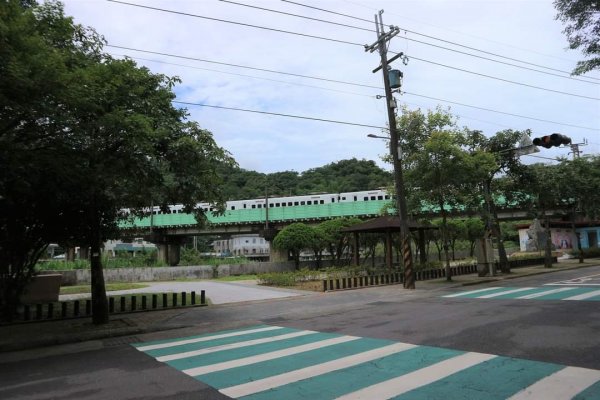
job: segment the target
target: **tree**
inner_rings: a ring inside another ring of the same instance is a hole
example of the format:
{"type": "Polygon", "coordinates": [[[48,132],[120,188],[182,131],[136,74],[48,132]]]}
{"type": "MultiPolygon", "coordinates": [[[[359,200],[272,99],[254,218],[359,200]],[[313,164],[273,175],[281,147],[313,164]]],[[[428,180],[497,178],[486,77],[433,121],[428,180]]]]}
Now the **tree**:
{"type": "Polygon", "coordinates": [[[350,246],[350,235],[342,231],[345,228],[356,224],[361,221],[357,218],[349,218],[339,218],[330,220],[323,222],[318,226],[323,235],[323,238],[327,245],[330,255],[334,259],[334,264],[339,265],[342,258],[350,246]]]}
{"type": "Polygon", "coordinates": [[[294,223],[285,227],[278,233],[273,242],[273,246],[278,249],[285,250],[290,252],[295,263],[295,268],[299,270],[300,254],[301,251],[312,247],[315,242],[315,229],[312,227],[303,223],[294,223]]]}
{"type": "Polygon", "coordinates": [[[469,243],[469,253],[470,257],[474,257],[474,252],[476,240],[484,237],[485,229],[485,225],[483,221],[479,218],[469,218],[465,220],[466,233],[466,237],[469,243]]]}
{"type": "Polygon", "coordinates": [[[592,58],[584,60],[578,62],[576,67],[571,74],[576,75],[581,75],[593,70],[600,68],[600,2],[593,0],[555,0],[554,5],[558,13],[556,18],[562,21],[566,26],[563,32],[567,35],[570,49],[581,49],[584,55],[592,58]]]}
{"type": "MultiPolygon", "coordinates": [[[[16,10],[39,19],[50,18],[52,23],[40,23],[38,35],[42,43],[48,43],[48,38],[60,37],[62,41],[50,41],[48,53],[60,52],[67,48],[66,55],[49,67],[65,72],[65,88],[58,90],[49,89],[39,102],[21,99],[21,103],[9,104],[10,109],[33,108],[33,118],[26,113],[8,113],[19,121],[5,127],[1,138],[4,151],[1,161],[9,179],[2,180],[3,222],[7,237],[20,234],[29,246],[27,262],[36,261],[39,247],[51,240],[71,240],[91,249],[92,294],[92,312],[94,324],[108,322],[108,311],[100,253],[102,242],[118,235],[118,225],[126,216],[122,210],[126,206],[130,211],[129,217],[145,215],[150,204],[166,208],[168,204],[183,203],[186,211],[192,211],[196,203],[202,201],[224,206],[220,185],[221,180],[216,170],[218,164],[233,164],[231,157],[215,143],[210,132],[201,129],[197,123],[186,120],[186,110],[174,108],[171,102],[175,97],[172,88],[177,80],[139,68],[132,60],[115,60],[99,52],[103,43],[93,34],[82,46],[81,29],[75,29],[70,19],[65,17],[59,3],[48,3],[43,6],[16,10]],[[42,171],[45,178],[50,174],[48,182],[39,182],[31,172],[42,171]],[[44,157],[29,157],[32,151],[39,153],[44,157]],[[42,196],[38,191],[40,183],[46,191],[42,196]],[[26,194],[25,203],[20,196],[26,194]]],[[[32,265],[2,260],[9,270],[31,271],[32,265]]],[[[21,53],[15,50],[14,59],[18,60],[21,53]]]]}
{"type": "Polygon", "coordinates": [[[447,221],[447,231],[450,247],[452,251],[452,260],[455,261],[455,252],[456,244],[457,240],[461,240],[466,238],[467,234],[467,228],[465,224],[464,220],[455,218],[447,221]]]}

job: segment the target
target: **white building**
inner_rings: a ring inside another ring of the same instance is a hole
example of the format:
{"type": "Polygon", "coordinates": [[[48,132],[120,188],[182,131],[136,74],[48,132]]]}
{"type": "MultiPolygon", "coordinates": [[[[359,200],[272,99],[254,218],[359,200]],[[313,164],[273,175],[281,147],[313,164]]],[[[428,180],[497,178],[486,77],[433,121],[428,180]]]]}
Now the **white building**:
{"type": "Polygon", "coordinates": [[[256,234],[247,234],[245,235],[233,235],[228,239],[220,239],[213,242],[213,249],[217,254],[225,256],[244,256],[250,258],[268,257],[270,252],[270,246],[268,241],[256,234]]]}

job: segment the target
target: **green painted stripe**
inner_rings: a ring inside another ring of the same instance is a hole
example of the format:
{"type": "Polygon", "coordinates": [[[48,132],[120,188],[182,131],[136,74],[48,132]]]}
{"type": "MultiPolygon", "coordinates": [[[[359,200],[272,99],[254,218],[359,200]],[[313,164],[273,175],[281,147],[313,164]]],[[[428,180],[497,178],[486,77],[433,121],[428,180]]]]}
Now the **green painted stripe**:
{"type": "MultiPolygon", "coordinates": [[[[515,299],[515,298],[528,295],[541,292],[549,289],[545,288],[532,288],[532,289],[520,291],[520,292],[506,294],[498,296],[491,298],[492,299],[515,299]]],[[[489,294],[493,294],[489,292],[487,293],[481,293],[479,297],[489,294]]],[[[518,289],[518,287],[513,287],[515,288],[505,288],[504,290],[518,289]]]]}
{"type": "Polygon", "coordinates": [[[228,344],[242,342],[257,339],[268,338],[300,331],[301,330],[290,328],[284,328],[280,329],[272,330],[269,331],[238,335],[231,337],[218,339],[202,342],[179,345],[161,349],[150,350],[144,351],[153,357],[157,357],[180,353],[228,344]]]}
{"type": "Polygon", "coordinates": [[[272,400],[315,399],[334,398],[393,378],[456,356],[465,353],[461,351],[423,346],[348,368],[324,374],[311,379],[297,382],[266,391],[242,397],[245,400],[272,400]]]}
{"type": "Polygon", "coordinates": [[[342,335],[325,333],[315,333],[300,337],[245,347],[228,350],[223,350],[217,352],[166,362],[171,366],[177,369],[182,370],[224,362],[257,355],[300,345],[317,342],[322,340],[340,337],[342,335]]]}
{"type": "MultiPolygon", "coordinates": [[[[581,294],[587,293],[594,290],[597,290],[597,288],[581,287],[577,287],[572,290],[547,295],[536,298],[533,300],[560,300],[564,299],[581,294]]],[[[586,301],[591,299],[585,299],[586,301]]]]}
{"type": "Polygon", "coordinates": [[[576,396],[572,399],[575,400],[596,400],[600,399],[600,381],[581,392],[576,396]]]}
{"type": "Polygon", "coordinates": [[[231,330],[226,330],[208,333],[200,335],[196,335],[187,337],[181,337],[170,339],[168,339],[131,344],[135,348],[151,345],[161,344],[181,341],[182,340],[195,339],[209,337],[217,335],[248,331],[246,330],[251,330],[270,327],[270,325],[258,325],[252,326],[231,330]]]}
{"type": "Polygon", "coordinates": [[[428,400],[433,399],[456,400],[475,399],[504,400],[541,379],[555,372],[564,368],[564,366],[553,364],[503,357],[498,357],[458,372],[448,377],[396,397],[394,399],[428,400]]]}
{"type": "Polygon", "coordinates": [[[234,386],[245,383],[319,364],[367,351],[395,343],[387,340],[362,338],[353,341],[330,346],[290,356],[284,357],[251,365],[203,375],[197,379],[219,389],[234,386]]]}
{"type": "Polygon", "coordinates": [[[482,296],[489,295],[509,290],[514,288],[506,287],[502,287],[500,288],[499,288],[483,292],[475,293],[469,293],[462,295],[458,295],[452,298],[478,298],[482,296]]]}

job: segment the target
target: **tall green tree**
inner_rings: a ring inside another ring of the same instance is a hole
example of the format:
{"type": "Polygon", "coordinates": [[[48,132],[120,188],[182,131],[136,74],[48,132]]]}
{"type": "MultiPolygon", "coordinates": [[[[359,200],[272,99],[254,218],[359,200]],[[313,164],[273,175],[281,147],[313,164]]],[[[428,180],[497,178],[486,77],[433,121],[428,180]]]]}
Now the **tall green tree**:
{"type": "MultiPolygon", "coordinates": [[[[216,169],[218,164],[234,164],[228,153],[216,145],[210,133],[200,128],[197,123],[186,120],[186,110],[174,108],[171,102],[175,97],[172,88],[177,80],[139,68],[132,60],[116,60],[101,53],[102,41],[95,35],[85,36],[86,30],[76,26],[65,16],[59,3],[47,3],[29,8],[14,6],[15,22],[22,18],[36,23],[31,35],[37,37],[40,48],[51,56],[55,53],[64,55],[47,65],[42,63],[38,73],[56,75],[60,78],[43,94],[3,105],[0,167],[7,173],[0,179],[2,215],[0,221],[8,239],[20,236],[24,239],[21,252],[26,258],[0,260],[2,267],[26,277],[30,274],[42,247],[50,241],[71,240],[91,249],[92,295],[92,312],[94,324],[108,322],[108,311],[100,253],[101,243],[117,235],[119,222],[128,216],[121,211],[126,206],[130,211],[129,216],[143,216],[151,204],[166,208],[168,204],[181,203],[191,212],[197,202],[204,201],[222,205],[221,180],[216,169]],[[5,115],[18,121],[4,125],[5,115]],[[33,108],[33,117],[22,111],[29,107],[33,108]],[[40,172],[47,181],[41,182],[34,172],[40,172]]],[[[18,48],[19,38],[15,35],[12,59],[8,61],[8,70],[13,71],[11,62],[18,63],[21,57],[30,57],[18,48]]],[[[1,246],[14,252],[14,243],[7,241],[1,246]]],[[[5,86],[9,77],[0,76],[5,86]]]]}
{"type": "Polygon", "coordinates": [[[295,263],[295,268],[299,270],[300,264],[300,252],[307,249],[312,249],[314,246],[316,238],[315,228],[312,227],[303,223],[294,223],[285,227],[278,233],[273,242],[275,248],[288,251],[291,255],[295,263]]]}
{"type": "Polygon", "coordinates": [[[563,32],[567,37],[570,49],[580,49],[584,55],[591,58],[585,60],[579,61],[572,73],[574,75],[581,75],[593,70],[600,68],[600,2],[593,0],[555,0],[554,5],[558,13],[556,18],[563,22],[566,26],[563,32]]]}
{"type": "Polygon", "coordinates": [[[318,228],[322,233],[325,243],[330,255],[333,259],[335,265],[340,265],[343,255],[348,253],[348,251],[351,246],[351,235],[342,231],[343,229],[359,223],[360,219],[353,217],[347,217],[345,218],[338,218],[326,221],[319,224],[318,228]]]}

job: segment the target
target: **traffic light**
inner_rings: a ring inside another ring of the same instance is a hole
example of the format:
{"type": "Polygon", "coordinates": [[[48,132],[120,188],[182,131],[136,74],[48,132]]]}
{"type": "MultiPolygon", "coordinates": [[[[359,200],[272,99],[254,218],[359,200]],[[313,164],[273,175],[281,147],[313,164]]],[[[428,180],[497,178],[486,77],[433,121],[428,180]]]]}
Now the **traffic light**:
{"type": "Polygon", "coordinates": [[[555,133],[553,134],[536,138],[533,139],[533,145],[540,146],[545,148],[558,147],[562,145],[567,145],[571,143],[571,138],[561,134],[555,133]]]}

